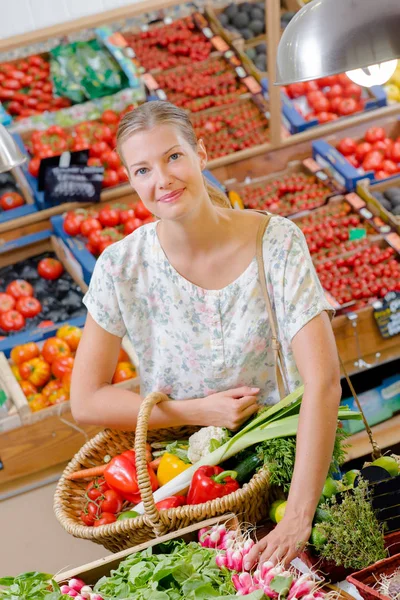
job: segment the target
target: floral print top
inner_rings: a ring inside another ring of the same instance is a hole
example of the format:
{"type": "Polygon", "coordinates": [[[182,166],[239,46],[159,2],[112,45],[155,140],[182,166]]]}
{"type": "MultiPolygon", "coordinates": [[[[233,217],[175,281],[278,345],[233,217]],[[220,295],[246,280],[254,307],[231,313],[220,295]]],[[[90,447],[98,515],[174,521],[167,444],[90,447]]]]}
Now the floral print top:
{"type": "MultiPolygon", "coordinates": [[[[220,290],[207,290],[194,285],[178,273],[169,262],[160,244],[156,230],[157,223],[151,223],[143,226],[127,237],[107,248],[98,259],[84,302],[94,320],[109,333],[122,337],[127,334],[139,357],[141,392],[143,396],[153,391],[160,391],[177,400],[204,397],[213,393],[246,385],[260,388],[259,400],[266,405],[279,401],[271,342],[271,331],[264,299],[259,281],[256,256],[237,280],[220,290]]],[[[314,269],[304,236],[294,223],[280,216],[273,216],[263,237],[263,252],[268,290],[276,317],[279,337],[285,359],[286,374],[291,391],[302,383],[294,360],[291,341],[299,330],[322,311],[332,311],[314,269]]]]}

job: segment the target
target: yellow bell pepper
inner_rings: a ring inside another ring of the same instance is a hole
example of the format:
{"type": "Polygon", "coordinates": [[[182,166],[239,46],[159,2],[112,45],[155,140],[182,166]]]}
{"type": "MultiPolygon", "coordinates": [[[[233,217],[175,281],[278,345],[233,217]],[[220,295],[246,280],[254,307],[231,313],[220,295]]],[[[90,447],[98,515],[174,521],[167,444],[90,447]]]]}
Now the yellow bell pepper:
{"type": "Polygon", "coordinates": [[[187,464],[175,455],[167,452],[162,456],[157,472],[157,478],[161,487],[171,480],[184,471],[188,469],[192,465],[187,464]]]}

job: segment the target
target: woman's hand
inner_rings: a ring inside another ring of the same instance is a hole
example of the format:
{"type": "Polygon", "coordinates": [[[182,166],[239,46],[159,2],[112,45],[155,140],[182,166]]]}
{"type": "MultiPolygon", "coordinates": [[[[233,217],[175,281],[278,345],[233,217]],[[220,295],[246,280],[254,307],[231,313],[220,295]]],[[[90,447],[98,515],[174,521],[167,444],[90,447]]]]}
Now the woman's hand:
{"type": "Polygon", "coordinates": [[[297,515],[293,515],[285,514],[284,518],[277,525],[272,531],[258,542],[250,551],[245,560],[245,568],[249,569],[258,562],[261,564],[270,560],[275,564],[281,561],[287,567],[293,559],[297,557],[304,548],[309,539],[311,532],[311,523],[306,522],[297,515]]]}
{"type": "Polygon", "coordinates": [[[198,407],[202,417],[199,425],[225,427],[231,430],[236,430],[260,408],[257,402],[257,395],[259,392],[259,388],[252,388],[244,386],[239,388],[229,390],[213,394],[196,402],[200,403],[198,407]]]}

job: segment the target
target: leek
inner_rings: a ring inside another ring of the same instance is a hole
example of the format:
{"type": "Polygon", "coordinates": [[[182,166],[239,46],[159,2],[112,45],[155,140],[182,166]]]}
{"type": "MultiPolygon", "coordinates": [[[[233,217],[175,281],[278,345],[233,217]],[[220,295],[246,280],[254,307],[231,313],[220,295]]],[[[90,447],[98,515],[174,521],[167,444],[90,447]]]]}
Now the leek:
{"type": "MultiPolygon", "coordinates": [[[[301,402],[304,388],[300,387],[274,406],[262,411],[237,433],[224,444],[197,462],[153,493],[154,501],[157,502],[174,495],[188,488],[193,475],[198,468],[205,465],[217,465],[251,446],[273,439],[284,437],[295,436],[297,432],[301,402]]],[[[360,413],[351,410],[346,406],[340,406],[338,414],[338,420],[361,419],[360,413]]],[[[133,509],[141,515],[145,512],[143,502],[133,509]]]]}

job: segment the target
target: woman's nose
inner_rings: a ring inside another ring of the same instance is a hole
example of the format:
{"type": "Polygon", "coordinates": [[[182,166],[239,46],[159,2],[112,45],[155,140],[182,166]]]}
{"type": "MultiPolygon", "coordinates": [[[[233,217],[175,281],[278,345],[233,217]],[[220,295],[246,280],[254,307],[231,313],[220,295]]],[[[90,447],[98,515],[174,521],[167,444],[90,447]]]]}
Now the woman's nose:
{"type": "Polygon", "coordinates": [[[171,174],[169,173],[168,169],[164,167],[160,167],[157,171],[157,182],[160,188],[168,188],[173,182],[173,178],[171,174]]]}

